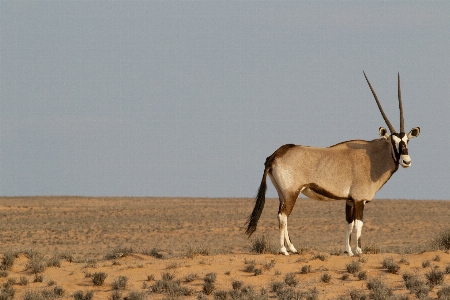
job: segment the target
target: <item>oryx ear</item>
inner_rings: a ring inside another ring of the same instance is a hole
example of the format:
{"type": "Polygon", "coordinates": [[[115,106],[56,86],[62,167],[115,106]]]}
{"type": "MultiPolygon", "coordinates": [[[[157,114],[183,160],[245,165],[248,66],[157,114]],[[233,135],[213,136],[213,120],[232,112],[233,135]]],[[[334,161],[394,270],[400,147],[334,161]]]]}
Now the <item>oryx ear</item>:
{"type": "Polygon", "coordinates": [[[389,135],[386,129],[387,128],[381,127],[379,129],[379,135],[384,138],[387,139],[389,138],[389,135]]]}
{"type": "Polygon", "coordinates": [[[409,139],[419,136],[420,132],[420,127],[414,127],[407,135],[408,139],[409,139]]]}

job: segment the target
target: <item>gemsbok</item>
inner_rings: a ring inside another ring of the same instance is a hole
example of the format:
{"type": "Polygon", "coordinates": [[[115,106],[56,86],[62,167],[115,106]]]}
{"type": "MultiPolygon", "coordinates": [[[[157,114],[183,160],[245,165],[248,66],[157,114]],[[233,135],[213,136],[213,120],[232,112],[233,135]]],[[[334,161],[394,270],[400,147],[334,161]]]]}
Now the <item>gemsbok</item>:
{"type": "Polygon", "coordinates": [[[288,252],[297,253],[296,249],[290,240],[287,227],[287,220],[293,208],[300,193],[310,198],[318,200],[346,200],[345,212],[347,224],[345,246],[345,251],[350,256],[354,256],[350,245],[352,230],[356,228],[356,254],[362,254],[361,237],[361,232],[363,225],[363,212],[365,204],[373,199],[376,193],[390,178],[398,170],[399,164],[404,168],[411,166],[411,159],[408,153],[408,141],[420,134],[420,127],[414,127],[409,133],[405,135],[400,83],[400,77],[398,73],[398,98],[400,114],[400,133],[396,132],[384,112],[376,94],[364,71],[363,73],[382,116],[389,129],[390,135],[384,127],[379,127],[379,134],[381,138],[370,141],[360,140],[345,141],[327,148],[310,147],[290,144],[283,145],[267,158],[261,183],[257,193],[255,206],[247,221],[246,234],[250,237],[255,231],[265,203],[265,196],[267,188],[266,179],[268,174],[277,192],[280,200],[278,214],[280,237],[280,253],[289,256],[288,252]]]}

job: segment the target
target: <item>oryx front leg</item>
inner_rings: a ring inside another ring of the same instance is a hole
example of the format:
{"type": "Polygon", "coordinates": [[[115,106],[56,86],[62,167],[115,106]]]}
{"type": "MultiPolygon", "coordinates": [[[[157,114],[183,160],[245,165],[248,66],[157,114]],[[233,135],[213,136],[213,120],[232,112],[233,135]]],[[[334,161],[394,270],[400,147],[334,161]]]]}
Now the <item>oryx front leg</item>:
{"type": "Polygon", "coordinates": [[[355,252],[358,255],[362,253],[361,244],[361,233],[363,225],[363,213],[365,201],[354,201],[348,200],[346,204],[346,219],[348,224],[347,228],[346,239],[346,251],[349,256],[353,256],[353,251],[352,253],[350,242],[351,244],[351,234],[355,226],[356,230],[356,243],[357,243],[355,252]]]}
{"type": "Polygon", "coordinates": [[[287,252],[286,246],[288,247],[289,251],[293,253],[297,253],[297,251],[294,246],[291,242],[289,236],[287,228],[287,216],[283,213],[279,213],[278,216],[279,221],[280,239],[280,253],[285,255],[289,255],[288,250],[287,252]]]}

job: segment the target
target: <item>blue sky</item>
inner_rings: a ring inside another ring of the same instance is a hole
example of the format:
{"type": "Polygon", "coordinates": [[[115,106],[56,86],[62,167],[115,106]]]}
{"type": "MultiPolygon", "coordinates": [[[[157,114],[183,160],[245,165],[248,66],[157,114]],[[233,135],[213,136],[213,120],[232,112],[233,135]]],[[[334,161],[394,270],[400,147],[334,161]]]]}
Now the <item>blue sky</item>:
{"type": "MultiPolygon", "coordinates": [[[[449,124],[450,90],[450,2],[322,2],[130,1],[0,1],[0,88],[0,195],[171,196],[214,197],[254,197],[261,179],[265,158],[285,143],[327,147],[345,140],[378,138],[378,128],[385,125],[363,76],[365,70],[392,124],[398,129],[397,72],[401,75],[406,131],[420,125],[422,134],[408,144],[413,166],[398,171],[375,197],[379,198],[450,199],[449,146],[444,134],[449,124]]],[[[268,196],[277,196],[273,187],[269,184],[268,196]]]]}

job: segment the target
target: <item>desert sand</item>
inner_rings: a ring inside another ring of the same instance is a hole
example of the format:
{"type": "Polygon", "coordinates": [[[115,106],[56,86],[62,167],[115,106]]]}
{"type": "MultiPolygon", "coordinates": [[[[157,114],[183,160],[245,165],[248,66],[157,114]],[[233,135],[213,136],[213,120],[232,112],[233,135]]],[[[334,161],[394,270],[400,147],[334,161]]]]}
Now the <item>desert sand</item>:
{"type": "MultiPolygon", "coordinates": [[[[0,284],[4,286],[8,280],[15,291],[14,299],[23,299],[32,292],[40,293],[59,287],[63,298],[73,299],[76,291],[93,292],[93,299],[114,299],[114,283],[120,275],[127,277],[127,285],[115,294],[131,299],[137,295],[151,299],[195,299],[202,297],[209,299],[230,299],[233,283],[242,282],[243,286],[252,286],[255,295],[277,299],[281,295],[275,292],[276,283],[283,282],[284,288],[306,296],[315,294],[317,299],[350,299],[350,292],[357,290],[362,294],[369,295],[368,283],[374,280],[381,280],[397,299],[417,299],[416,295],[406,288],[402,274],[414,274],[425,283],[432,270],[450,271],[450,255],[448,250],[431,247],[433,238],[441,231],[449,228],[450,201],[414,200],[374,200],[366,206],[362,239],[366,253],[358,257],[349,257],[344,254],[345,225],[344,202],[323,202],[299,198],[288,223],[291,239],[300,253],[288,256],[275,254],[278,237],[277,199],[268,199],[256,232],[250,240],[243,233],[245,222],[253,207],[254,199],[152,198],[20,197],[0,199],[0,259],[14,252],[14,264],[0,278],[0,284]],[[175,285],[185,289],[186,296],[178,296],[157,288],[166,275],[174,276],[175,285]],[[48,265],[41,272],[33,272],[30,253],[38,253],[45,264],[59,256],[59,266],[48,265]],[[252,252],[252,244],[264,236],[270,245],[268,253],[260,254],[252,252]],[[213,284],[214,288],[208,296],[204,294],[204,277],[213,272],[217,277],[213,284]],[[100,287],[93,284],[94,273],[104,273],[108,276],[100,287]],[[399,268],[390,273],[383,264],[387,260],[394,262],[399,268]],[[358,263],[361,270],[354,274],[349,274],[347,268],[352,263],[358,263]],[[289,277],[295,279],[291,286],[287,285],[289,277]],[[308,265],[311,272],[301,272],[308,265]],[[43,282],[32,282],[39,277],[43,282]]],[[[437,293],[450,284],[450,274],[444,274],[442,282],[429,289],[428,296],[437,300],[437,293]]]]}

